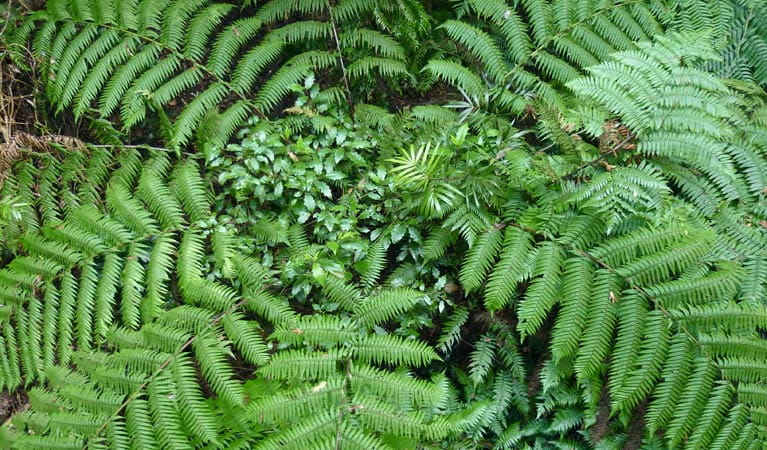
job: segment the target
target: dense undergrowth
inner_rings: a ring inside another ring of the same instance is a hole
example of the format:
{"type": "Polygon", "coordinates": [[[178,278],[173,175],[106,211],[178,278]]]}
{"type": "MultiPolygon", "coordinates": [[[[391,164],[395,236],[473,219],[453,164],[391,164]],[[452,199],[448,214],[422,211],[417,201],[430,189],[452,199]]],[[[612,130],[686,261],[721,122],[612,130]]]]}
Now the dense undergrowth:
{"type": "Polygon", "coordinates": [[[186,449],[287,448],[316,449],[455,448],[762,449],[767,441],[767,150],[767,4],[762,0],[534,0],[378,1],[48,0],[38,11],[25,4],[2,10],[8,17],[0,35],[3,79],[0,107],[0,387],[28,398],[0,429],[0,448],[186,449]]]}

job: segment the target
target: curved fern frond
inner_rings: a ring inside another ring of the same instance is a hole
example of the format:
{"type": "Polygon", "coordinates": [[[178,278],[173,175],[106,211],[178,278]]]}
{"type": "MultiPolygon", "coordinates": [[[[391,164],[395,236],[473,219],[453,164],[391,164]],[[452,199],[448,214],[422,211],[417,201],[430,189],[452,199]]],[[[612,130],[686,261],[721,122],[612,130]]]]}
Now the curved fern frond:
{"type": "MultiPolygon", "coordinates": [[[[55,14],[32,15],[19,29],[15,41],[20,47],[28,38],[34,42],[33,51],[51,74],[44,88],[59,112],[72,106],[77,118],[92,114],[91,106],[96,100],[102,117],[108,117],[119,108],[122,125],[129,130],[146,120],[146,105],[165,105],[195,90],[199,92],[193,100],[181,103],[177,117],[170,117],[170,146],[176,148],[187,144],[204,117],[219,107],[238,100],[247,104],[250,111],[270,111],[281,101],[313,70],[333,69],[340,72],[339,58],[327,52],[329,39],[336,39],[349,60],[345,72],[352,81],[376,73],[388,78],[408,76],[404,49],[382,21],[380,30],[361,27],[364,17],[375,13],[369,8],[358,9],[356,15],[341,14],[343,24],[325,16],[329,6],[321,1],[294,1],[273,0],[259,7],[255,15],[232,21],[234,5],[203,0],[166,0],[154,2],[131,0],[99,1],[91,3],[79,1],[57,5],[55,14]],[[273,70],[295,45],[308,44],[309,48],[280,70],[273,70]],[[351,24],[357,25],[334,38],[333,27],[351,24]]],[[[245,117],[240,113],[229,115],[227,126],[219,129],[220,140],[227,141],[238,127],[244,125],[245,117]]]]}

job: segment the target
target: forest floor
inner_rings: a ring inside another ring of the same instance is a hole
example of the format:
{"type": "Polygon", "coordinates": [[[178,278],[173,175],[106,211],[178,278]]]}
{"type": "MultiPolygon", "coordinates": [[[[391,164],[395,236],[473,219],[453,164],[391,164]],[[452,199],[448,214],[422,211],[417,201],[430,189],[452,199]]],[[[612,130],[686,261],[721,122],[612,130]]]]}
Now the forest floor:
{"type": "Polygon", "coordinates": [[[0,395],[0,423],[4,423],[10,419],[15,414],[28,408],[29,406],[27,394],[25,389],[19,389],[13,392],[3,391],[0,395]]]}

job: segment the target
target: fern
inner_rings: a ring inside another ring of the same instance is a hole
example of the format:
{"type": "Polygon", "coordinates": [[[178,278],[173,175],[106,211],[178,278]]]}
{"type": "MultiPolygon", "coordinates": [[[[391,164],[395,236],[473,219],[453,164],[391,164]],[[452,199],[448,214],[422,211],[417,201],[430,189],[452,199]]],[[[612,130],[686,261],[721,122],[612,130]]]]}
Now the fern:
{"type": "MultiPolygon", "coordinates": [[[[403,413],[395,412],[395,405],[410,404],[414,406],[438,405],[445,401],[444,393],[437,385],[400,373],[388,373],[369,364],[385,364],[419,366],[438,357],[421,343],[404,340],[391,335],[381,336],[360,332],[368,328],[369,316],[364,311],[352,315],[351,323],[319,316],[303,318],[291,328],[277,329],[271,338],[297,348],[276,354],[260,371],[267,378],[302,383],[283,395],[269,396],[258,400],[249,407],[256,419],[274,426],[291,423],[300,428],[307,413],[316,414],[318,410],[343,411],[339,417],[334,411],[334,420],[341,420],[345,431],[337,436],[333,427],[332,440],[345,439],[341,434],[358,429],[352,423],[357,420],[363,426],[358,430],[373,440],[376,432],[391,432],[412,437],[422,436],[433,440],[450,430],[435,431],[423,418],[416,415],[407,418],[395,419],[403,413]],[[331,347],[312,351],[301,349],[305,343],[331,347]],[[385,415],[374,419],[376,411],[385,415]],[[404,429],[405,423],[399,420],[407,420],[409,425],[404,429]]],[[[393,292],[363,302],[381,307],[385,310],[394,310],[399,294],[393,292]]],[[[268,446],[281,441],[283,446],[297,437],[288,429],[267,438],[262,445],[268,446]]]]}
{"type": "MultiPolygon", "coordinates": [[[[115,0],[111,2],[74,2],[60,5],[55,13],[34,14],[14,39],[19,47],[30,37],[35,43],[34,54],[52,75],[44,89],[59,111],[72,108],[77,119],[89,114],[95,102],[102,117],[107,118],[117,111],[125,129],[133,128],[146,119],[148,106],[154,109],[167,108],[172,101],[202,86],[196,98],[183,104],[173,121],[168,144],[177,150],[189,143],[206,115],[221,105],[240,101],[227,117],[227,126],[220,129],[219,142],[225,142],[245,120],[248,112],[269,112],[290,92],[293,85],[303,80],[311,71],[338,67],[338,59],[323,42],[330,37],[333,25],[330,21],[310,20],[329,12],[329,4],[321,2],[288,2],[274,0],[260,7],[254,17],[242,18],[222,28],[235,11],[232,4],[217,4],[202,0],[177,0],[160,2],[127,0],[115,0]],[[275,67],[292,48],[303,44],[313,48],[292,58],[292,62],[268,75],[267,70],[275,67]],[[305,20],[286,24],[291,13],[299,13],[305,20]],[[256,85],[258,95],[250,96],[256,85]]],[[[377,74],[385,78],[409,76],[404,51],[395,39],[383,32],[362,27],[344,28],[338,35],[340,49],[357,59],[350,62],[346,71],[352,80],[377,74]]],[[[359,10],[357,14],[342,14],[344,24],[358,23],[370,10],[359,10]]],[[[20,62],[25,57],[14,54],[20,62]]]]}
{"type": "Polygon", "coordinates": [[[446,353],[453,348],[461,336],[461,327],[465,324],[469,317],[469,313],[466,309],[460,308],[455,311],[445,323],[445,328],[440,337],[438,346],[439,350],[446,353]]]}
{"type": "MultiPolygon", "coordinates": [[[[238,411],[246,423],[236,430],[243,442],[266,447],[298,442],[340,442],[383,447],[382,435],[398,435],[427,442],[440,440],[456,430],[438,416],[448,393],[439,383],[423,379],[391,367],[423,367],[440,358],[425,342],[370,331],[414,307],[423,294],[406,289],[387,290],[362,298],[358,288],[327,285],[335,293],[355,297],[344,301],[352,315],[348,320],[322,315],[300,317],[264,287],[269,274],[253,260],[219,241],[218,230],[204,238],[209,193],[193,161],[172,164],[160,155],[133,166],[133,156],[122,156],[128,165],[118,167],[105,183],[103,198],[73,210],[71,218],[42,225],[44,239],[29,232],[22,239],[25,251],[2,270],[2,295],[13,304],[3,307],[3,331],[0,355],[0,382],[9,390],[34,380],[40,387],[35,395],[61,400],[61,410],[37,400],[27,420],[20,416],[6,430],[13,435],[14,448],[126,443],[151,448],[175,448],[196,443],[220,446],[233,423],[226,422],[222,410],[238,411]],[[253,396],[239,378],[237,366],[245,361],[258,367],[251,379],[271,382],[278,389],[268,395],[253,396]],[[206,261],[209,253],[216,264],[228,264],[228,278],[213,279],[206,261]],[[315,419],[305,421],[308,411],[315,417],[333,417],[326,434],[315,419]],[[262,326],[275,330],[267,339],[262,326]]],[[[273,241],[300,244],[292,237],[273,241]]]]}
{"type": "Polygon", "coordinates": [[[526,295],[519,304],[518,313],[520,320],[518,328],[522,337],[533,334],[540,326],[545,316],[556,301],[556,296],[558,289],[560,269],[563,255],[559,245],[550,243],[538,249],[532,275],[539,278],[533,280],[527,290],[526,295]]]}
{"type": "MultiPolygon", "coordinates": [[[[196,138],[200,147],[223,145],[252,114],[270,114],[310,73],[351,83],[319,94],[332,104],[350,102],[383,80],[415,84],[418,70],[452,88],[450,108],[422,104],[396,116],[375,102],[377,91],[356,106],[356,118],[389,137],[412,118],[403,151],[373,153],[406,194],[394,217],[413,221],[431,231],[421,250],[390,248],[383,237],[358,250],[352,272],[327,274],[301,285],[338,312],[310,314],[281,295],[293,289],[293,272],[272,280],[271,259],[307,267],[323,253],[299,227],[265,219],[249,224],[245,242],[215,220],[214,183],[204,178],[194,158],[174,161],[170,154],[98,147],[31,157],[14,167],[1,191],[20,201],[20,220],[1,230],[9,259],[0,272],[0,385],[5,389],[28,388],[30,406],[0,429],[3,448],[411,448],[434,446],[528,448],[757,448],[767,432],[765,276],[765,111],[761,89],[764,31],[758,1],[666,1],[464,0],[439,13],[441,24],[432,31],[424,3],[408,0],[390,2],[294,0],[243,3],[246,18],[232,4],[195,0],[49,1],[47,10],[30,15],[13,37],[20,49],[29,40],[38,66],[47,76],[43,91],[58,113],[71,109],[78,120],[98,112],[101,126],[118,116],[126,132],[156,113],[164,139],[178,152],[196,138]],[[422,122],[444,128],[467,121],[453,133],[422,139],[422,122]],[[432,277],[459,281],[458,289],[428,290],[432,277]],[[241,252],[253,241],[267,251],[263,261],[241,252]],[[407,275],[426,291],[400,286],[407,275]]],[[[309,120],[336,133],[325,116],[281,122],[290,130],[309,120]]]]}
{"type": "MultiPolygon", "coordinates": [[[[523,2],[516,5],[497,0],[474,0],[465,2],[467,11],[478,19],[478,26],[460,21],[449,21],[442,25],[449,37],[465,47],[469,56],[466,66],[452,62],[432,60],[427,67],[434,75],[449,82],[467,93],[469,97],[481,95],[487,89],[478,83],[477,75],[487,74],[489,80],[498,87],[512,85],[515,92],[533,91],[547,101],[562,105],[561,95],[549,82],[556,81],[562,83],[577,77],[581,69],[600,61],[610,52],[632,48],[634,40],[647,40],[646,30],[637,24],[639,17],[650,20],[643,24],[652,30],[650,36],[660,31],[662,19],[645,5],[631,2],[610,2],[596,6],[577,1],[554,2],[537,0],[523,2]],[[530,72],[544,73],[548,79],[542,79],[530,72]],[[623,33],[632,33],[636,35],[632,40],[623,33]],[[567,14],[577,10],[579,14],[567,14]]],[[[519,113],[523,110],[515,107],[508,112],[519,113]]],[[[484,109],[492,110],[492,106],[485,104],[484,109]]]]}
{"type": "MultiPolygon", "coordinates": [[[[678,36],[667,43],[653,46],[651,57],[649,44],[641,44],[639,48],[648,49],[647,53],[628,52],[614,54],[614,60],[589,69],[593,75],[570,83],[575,92],[595,101],[621,117],[639,138],[638,152],[704,173],[711,186],[718,191],[716,198],[707,200],[714,203],[726,199],[747,199],[752,194],[736,174],[739,170],[733,163],[734,156],[724,142],[731,142],[739,133],[737,129],[744,111],[729,111],[725,100],[718,106],[710,106],[710,96],[727,96],[727,88],[705,72],[683,66],[671,50],[674,45],[684,45],[688,39],[678,36]],[[665,98],[664,102],[646,104],[638,108],[637,96],[652,97],[656,95],[665,98]],[[627,82],[624,77],[617,83],[614,75],[625,70],[635,72],[634,82],[627,82]],[[699,152],[693,155],[692,147],[698,149],[702,144],[712,152],[702,158],[699,152]],[[599,94],[592,90],[598,85],[599,94]]],[[[764,162],[757,156],[755,159],[740,159],[743,173],[759,171],[764,162]]],[[[744,154],[754,154],[752,150],[746,150],[744,154]]],[[[705,49],[698,53],[705,57],[705,49]]]]}
{"type": "Polygon", "coordinates": [[[463,264],[461,275],[461,283],[469,293],[470,292],[479,288],[499,250],[503,235],[500,230],[496,230],[482,234],[474,243],[463,264]]]}
{"type": "MultiPolygon", "coordinates": [[[[478,160],[498,168],[509,163],[510,188],[468,208],[463,197],[442,206],[452,214],[436,216],[428,249],[439,259],[453,238],[467,242],[468,251],[454,245],[453,254],[462,260],[459,276],[471,305],[482,299],[495,317],[483,321],[515,328],[519,335],[506,338],[533,346],[548,344],[553,358],[543,362],[538,418],[544,418],[548,432],[563,435],[599,424],[623,431],[640,416],[648,423],[644,442],[671,447],[731,445],[737,440],[729,431],[734,426],[756,434],[763,399],[753,388],[767,376],[761,358],[764,305],[740,299],[741,286],[754,293],[754,278],[745,284],[743,262],[755,269],[763,258],[763,231],[750,220],[759,215],[760,194],[743,182],[761,172],[762,152],[742,130],[761,128],[746,97],[721,80],[693,66],[714,54],[706,40],[673,34],[654,43],[632,43],[633,50],[600,55],[606,61],[587,69],[590,74],[567,84],[592,104],[576,123],[603,139],[598,148],[578,141],[562,129],[573,124],[555,112],[541,120],[553,153],[519,151],[478,160]],[[702,190],[673,189],[693,179],[702,190]],[[704,157],[681,149],[692,147],[710,149],[704,157]],[[626,124],[625,130],[613,130],[610,120],[626,124]],[[714,107],[717,98],[741,99],[714,107]],[[742,154],[736,157],[730,147],[738,147],[742,154]],[[617,146],[624,154],[611,154],[617,146]]],[[[491,415],[492,398],[471,400],[479,392],[486,392],[506,364],[515,367],[513,352],[508,350],[508,363],[499,361],[505,339],[485,331],[471,343],[467,374],[456,369],[453,376],[464,386],[466,413],[476,443],[487,429],[511,446],[543,433],[541,426],[523,435],[517,414],[508,408],[491,415]]],[[[411,157],[398,159],[401,184],[427,198],[431,172],[455,179],[460,190],[467,191],[462,156],[425,157],[413,151],[411,157]]],[[[557,22],[543,10],[529,11],[533,38],[551,33],[557,22]]],[[[467,318],[458,314],[445,330],[441,342],[454,342],[467,318]]],[[[492,58],[479,41],[470,43],[479,60],[492,58]]],[[[627,438],[613,434],[615,445],[625,445],[627,438]]],[[[524,8],[538,7],[526,1],[524,8]]]]}
{"type": "MultiPolygon", "coordinates": [[[[629,414],[645,402],[649,402],[647,418],[651,433],[666,429],[668,442],[673,446],[689,442],[712,443],[729,417],[729,411],[738,388],[765,378],[764,366],[759,361],[762,344],[752,333],[761,326],[763,307],[734,304],[727,306],[711,301],[719,295],[709,290],[707,283],[696,283],[692,280],[721,277],[729,279],[720,291],[732,297],[736,292],[725,285],[740,279],[737,273],[704,270],[702,275],[691,276],[688,285],[684,274],[676,281],[672,281],[688,268],[687,257],[702,258],[704,253],[686,254],[687,237],[683,235],[659,245],[639,230],[635,241],[630,235],[617,237],[603,244],[602,248],[616,249],[630,244],[622,263],[615,270],[593,255],[616,255],[596,247],[591,254],[579,249],[564,249],[553,242],[545,241],[539,244],[532,273],[533,278],[516,310],[521,336],[530,335],[541,327],[554,304],[562,302],[551,338],[552,350],[558,361],[574,373],[580,383],[591,383],[605,376],[609,379],[613,411],[629,414]],[[662,290],[654,290],[652,284],[683,283],[691,290],[682,289],[676,301],[689,305],[683,309],[666,310],[662,306],[662,290]],[[654,261],[647,277],[636,277],[634,271],[626,271],[620,267],[644,267],[644,260],[654,261]],[[674,265],[664,263],[666,248],[676,249],[674,265]],[[561,276],[562,253],[572,255],[561,276]],[[692,417],[705,416],[704,424],[698,425],[692,417]],[[708,306],[696,306],[701,300],[708,297],[708,306]]],[[[484,384],[492,374],[500,351],[498,342],[489,334],[475,342],[470,358],[469,373],[474,384],[484,384]]],[[[583,419],[574,412],[572,417],[561,408],[552,419],[551,430],[563,433],[571,427],[578,427],[583,419]]],[[[688,242],[707,242],[696,235],[688,242]]],[[[449,330],[444,338],[446,343],[454,331],[449,330]]],[[[508,243],[514,249],[514,239],[508,243]]],[[[516,257],[525,260],[517,251],[516,257]]]]}

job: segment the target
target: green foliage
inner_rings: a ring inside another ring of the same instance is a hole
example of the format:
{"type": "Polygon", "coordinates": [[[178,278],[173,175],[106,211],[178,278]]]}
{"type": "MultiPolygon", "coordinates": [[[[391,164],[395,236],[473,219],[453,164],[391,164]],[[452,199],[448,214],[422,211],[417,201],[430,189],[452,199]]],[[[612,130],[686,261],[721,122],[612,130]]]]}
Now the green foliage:
{"type": "Polygon", "coordinates": [[[275,0],[234,4],[202,0],[49,0],[45,9],[11,25],[13,60],[44,80],[40,86],[66,130],[69,110],[109,141],[165,141],[172,148],[88,146],[80,151],[36,151],[13,139],[21,154],[0,190],[0,229],[4,250],[0,271],[0,385],[27,393],[30,405],[0,429],[2,448],[635,448],[762,448],[767,434],[767,344],[767,239],[767,135],[762,0],[607,1],[573,0],[460,0],[451,2],[275,0]],[[121,138],[112,121],[131,132],[121,138]]]}
{"type": "MultiPolygon", "coordinates": [[[[577,94],[594,100],[613,114],[620,116],[626,125],[640,138],[638,150],[648,156],[666,157],[673,162],[681,161],[710,176],[709,183],[720,193],[721,197],[697,201],[716,203],[724,199],[731,200],[747,196],[747,189],[740,178],[734,177],[733,156],[719,152],[729,147],[723,142],[730,142],[737,136],[738,128],[749,121],[749,111],[741,106],[730,110],[725,99],[737,94],[722,82],[714,79],[708,73],[684,66],[702,58],[710,58],[710,50],[705,47],[695,47],[688,38],[675,37],[652,47],[652,54],[635,52],[618,53],[613,56],[614,60],[589,69],[593,75],[568,84],[577,94]],[[688,145],[700,146],[705,141],[711,153],[704,156],[706,166],[695,164],[700,154],[692,154],[688,145]],[[647,101],[642,107],[634,101],[639,93],[652,99],[656,95],[664,96],[663,102],[647,101]],[[621,78],[620,73],[628,74],[629,70],[634,71],[630,78],[621,78]],[[714,105],[706,104],[713,98],[714,105]],[[714,174],[714,166],[720,173],[714,174]],[[596,94],[595,88],[601,92],[596,94]]],[[[761,173],[760,159],[745,159],[741,170],[753,177],[761,173]]],[[[754,179],[751,185],[758,186],[763,181],[754,179]]],[[[742,146],[751,144],[744,138],[742,146]]],[[[644,49],[650,45],[640,44],[644,49]]]]}
{"type": "Polygon", "coordinates": [[[270,424],[270,428],[285,430],[267,437],[260,445],[277,448],[294,443],[295,439],[305,439],[309,442],[334,442],[363,439],[374,448],[387,447],[373,432],[390,433],[412,439],[440,439],[454,431],[453,426],[438,415],[446,400],[444,382],[420,380],[403,371],[389,372],[373,367],[369,363],[420,366],[438,358],[436,354],[422,343],[392,336],[369,334],[363,331],[373,325],[385,321],[385,317],[374,317],[365,312],[368,304],[386,310],[406,300],[408,293],[390,292],[364,300],[349,321],[329,316],[306,316],[287,326],[278,327],[271,337],[296,349],[279,352],[259,372],[264,377],[294,386],[290,390],[256,399],[247,408],[254,421],[270,424]],[[295,434],[302,429],[300,438],[295,434]]]}
{"type": "Polygon", "coordinates": [[[466,50],[467,65],[451,61],[431,61],[427,67],[435,76],[454,85],[463,92],[465,108],[521,114],[528,103],[524,98],[532,93],[550,103],[562,105],[562,98],[557,86],[578,77],[580,69],[596,63],[613,51],[633,48],[635,41],[649,39],[663,30],[660,20],[649,6],[640,2],[604,2],[598,5],[580,1],[560,1],[534,0],[511,4],[498,0],[472,0],[462,2],[460,20],[448,21],[441,26],[449,37],[466,50]],[[477,19],[476,25],[465,19],[477,19]]]}
{"type": "MultiPolygon", "coordinates": [[[[411,77],[404,62],[405,51],[397,39],[386,34],[386,30],[396,30],[395,35],[404,39],[398,15],[406,5],[390,5],[386,2],[371,2],[361,7],[351,0],[332,6],[327,2],[274,0],[258,7],[252,16],[237,17],[235,5],[193,0],[174,0],[169,2],[121,0],[105,2],[78,1],[70,2],[51,2],[47,10],[33,13],[13,37],[13,43],[21,49],[29,38],[40,70],[50,74],[44,87],[48,97],[59,112],[71,108],[76,119],[93,113],[102,118],[119,117],[124,129],[128,130],[144,122],[149,110],[173,109],[171,122],[160,129],[172,149],[186,146],[200,129],[206,130],[205,144],[224,145],[251,113],[269,113],[279,106],[294,85],[313,71],[326,71],[329,77],[342,76],[352,83],[370,78],[406,79],[411,77]],[[365,26],[377,23],[384,32],[365,26]]],[[[424,30],[415,28],[407,38],[413,46],[424,30]]],[[[16,59],[24,58],[20,49],[16,59]]]]}
{"type": "Polygon", "coordinates": [[[604,61],[611,53],[636,49],[639,42],[651,41],[669,30],[684,32],[707,30],[715,50],[723,54],[722,60],[713,64],[723,76],[763,82],[762,56],[764,51],[764,28],[758,9],[764,6],[763,2],[701,1],[660,1],[654,2],[620,1],[592,2],[588,0],[531,0],[516,2],[497,0],[463,0],[457,2],[458,20],[449,20],[438,26],[458,47],[459,61],[450,57],[430,60],[425,69],[434,76],[460,90],[461,98],[445,106],[462,110],[462,120],[468,119],[478,127],[498,114],[518,116],[529,113],[532,96],[540,102],[564,110],[571,101],[563,85],[581,76],[586,68],[604,61]]]}
{"type": "MultiPolygon", "coordinates": [[[[427,174],[450,180],[459,195],[441,205],[430,241],[436,255],[442,255],[450,232],[456,233],[468,244],[459,269],[462,287],[499,317],[493,320],[495,330],[474,341],[465,384],[483,385],[513,367],[514,358],[498,354],[505,344],[519,341],[534,348],[549,347],[553,359],[539,361],[543,386],[539,408],[546,408],[547,429],[563,438],[573,429],[591,429],[590,437],[577,439],[584,445],[604,445],[611,432],[634,427],[636,415],[644,415],[650,426],[644,437],[646,444],[658,438],[671,448],[693,445],[710,446],[729,423],[747,426],[734,406],[742,401],[738,389],[763,380],[766,373],[758,350],[764,303],[741,300],[746,260],[751,266],[764,257],[756,230],[743,218],[709,213],[700,197],[688,194],[666,170],[675,163],[711,185],[712,204],[746,210],[757,208],[763,193],[740,184],[764,164],[762,149],[744,132],[764,127],[751,109],[762,105],[721,80],[691,66],[712,53],[705,41],[675,34],[654,44],[637,43],[638,50],[616,53],[606,62],[588,69],[590,75],[567,84],[595,104],[584,103],[594,121],[616,118],[627,125],[631,147],[615,155],[587,144],[569,145],[570,136],[556,137],[551,155],[527,150],[525,144],[495,155],[476,150],[481,145],[458,134],[452,140],[459,150],[440,156],[395,159],[402,186],[425,199],[432,197],[427,174]],[[483,181],[501,187],[484,190],[485,198],[471,194],[475,184],[466,168],[483,165],[489,168],[483,181]],[[683,146],[686,138],[711,141],[677,156],[675,146],[683,146]],[[573,403],[558,403],[546,395],[563,395],[562,389],[574,397],[573,403]],[[742,157],[724,154],[737,146],[742,157]],[[729,174],[720,164],[731,164],[729,174]]],[[[520,444],[525,426],[542,426],[528,415],[529,405],[506,409],[501,416],[477,411],[468,428],[477,427],[476,440],[487,427],[508,447],[520,444]]],[[[455,342],[467,320],[459,313],[447,324],[442,343],[455,342]]],[[[759,404],[750,399],[742,403],[756,424],[759,404]]],[[[493,396],[476,409],[492,408],[493,396]]],[[[761,179],[751,184],[761,190],[765,184],[761,179]]],[[[541,427],[527,436],[542,437],[541,427]]]]}
{"type": "Polygon", "coordinates": [[[765,50],[767,50],[767,25],[763,16],[757,13],[759,7],[764,5],[759,2],[738,2],[732,6],[726,17],[730,24],[724,47],[721,53],[721,60],[709,62],[703,67],[722,77],[755,82],[763,86],[767,81],[764,62],[765,50]]]}
{"type": "MultiPolygon", "coordinates": [[[[39,231],[21,235],[19,255],[2,270],[3,326],[0,379],[4,388],[39,383],[38,394],[52,399],[52,403],[36,403],[30,411],[13,419],[5,445],[15,448],[117,444],[163,448],[209,445],[217,447],[235,439],[264,446],[350,442],[384,449],[383,436],[401,436],[414,442],[439,440],[459,430],[442,416],[447,396],[445,381],[420,379],[407,373],[407,367],[423,367],[440,358],[427,344],[409,338],[370,332],[413,308],[423,294],[407,289],[384,290],[355,302],[352,316],[344,320],[329,315],[299,316],[268,290],[268,271],[227,243],[218,227],[208,228],[205,218],[211,214],[207,186],[193,160],[173,165],[164,153],[145,159],[132,150],[121,150],[118,164],[105,182],[92,188],[106,193],[56,216],[62,220],[50,224],[41,218],[39,231]],[[270,379],[268,392],[253,392],[238,379],[242,364],[257,367],[251,386],[260,386],[270,379]],[[223,412],[244,415],[244,422],[232,423],[223,412]],[[207,400],[205,389],[215,394],[216,401],[207,400]],[[274,330],[268,338],[263,327],[274,330]]],[[[41,200],[31,206],[34,214],[42,213],[45,203],[41,200]]],[[[42,176],[46,164],[38,164],[32,176],[42,176]]],[[[85,173],[81,183],[95,183],[85,173]]]]}
{"type": "MultiPolygon", "coordinates": [[[[280,278],[290,288],[295,300],[310,302],[313,309],[333,312],[345,303],[343,298],[328,298],[316,290],[316,286],[340,277],[357,279],[367,292],[379,284],[413,287],[428,292],[426,280],[412,277],[424,275],[444,286],[447,277],[421,258],[423,237],[419,217],[412,215],[406,206],[407,198],[388,195],[395,187],[395,178],[386,157],[400,151],[396,143],[414,136],[435,134],[431,126],[409,122],[405,115],[393,117],[390,127],[380,129],[377,125],[353,121],[310,77],[303,86],[294,87],[298,97],[289,117],[273,121],[253,120],[251,126],[241,133],[243,142],[207,152],[208,169],[221,189],[216,201],[219,214],[214,221],[220,226],[237,228],[237,244],[280,266],[280,278]],[[274,251],[276,242],[289,242],[289,252],[274,251]],[[391,260],[410,263],[393,272],[389,269],[391,260]],[[407,125],[400,129],[393,124],[403,122],[407,125]],[[392,132],[402,137],[392,140],[392,132]]],[[[430,300],[444,305],[446,294],[429,292],[430,300]]],[[[422,318],[411,318],[420,325],[429,324],[422,318]]]]}

